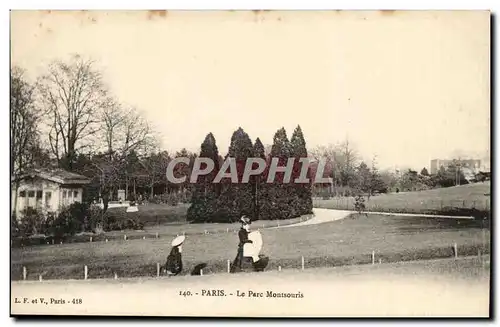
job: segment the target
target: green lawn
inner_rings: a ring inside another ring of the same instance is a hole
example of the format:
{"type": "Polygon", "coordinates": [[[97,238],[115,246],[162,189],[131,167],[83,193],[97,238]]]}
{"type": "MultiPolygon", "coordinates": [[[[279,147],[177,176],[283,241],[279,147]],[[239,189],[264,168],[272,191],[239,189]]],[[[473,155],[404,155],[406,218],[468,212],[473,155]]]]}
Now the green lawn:
{"type": "MultiPolygon", "coordinates": [[[[184,233],[188,235],[210,234],[217,233],[234,233],[238,231],[240,227],[240,222],[230,223],[206,223],[188,224],[186,220],[186,215],[189,204],[181,204],[178,206],[171,206],[163,204],[149,204],[144,206],[139,206],[139,213],[126,213],[126,208],[113,208],[108,210],[113,211],[123,211],[123,217],[136,217],[146,223],[143,230],[125,230],[104,232],[100,234],[86,233],[80,233],[73,236],[66,237],[63,243],[77,243],[90,242],[91,237],[93,242],[97,242],[121,240],[126,236],[128,240],[139,239],[163,238],[164,237],[170,238],[184,233]]],[[[298,223],[310,219],[313,215],[305,215],[295,218],[283,220],[260,220],[252,223],[253,228],[258,229],[270,227],[283,226],[298,223]]],[[[29,240],[16,239],[12,244],[13,247],[18,247],[22,245],[32,244],[44,245],[58,243],[61,241],[57,240],[53,243],[51,237],[47,238],[40,238],[29,240]]]]}
{"type": "MultiPolygon", "coordinates": [[[[453,209],[461,209],[463,208],[483,210],[490,210],[490,197],[491,187],[490,182],[485,182],[453,187],[411,192],[384,194],[370,197],[370,200],[365,200],[366,210],[378,212],[432,213],[436,213],[453,209]]],[[[351,197],[347,198],[333,198],[328,200],[314,199],[314,207],[323,208],[349,210],[354,210],[354,198],[351,197]]]]}
{"type": "MultiPolygon", "coordinates": [[[[301,256],[304,256],[306,267],[322,267],[371,262],[371,252],[376,252],[376,261],[389,262],[453,256],[453,244],[457,242],[459,255],[476,255],[479,249],[484,253],[489,253],[489,230],[481,228],[480,221],[470,220],[394,217],[377,215],[355,216],[330,223],[282,229],[267,229],[262,231],[265,242],[263,252],[270,257],[269,269],[276,269],[278,265],[284,268],[296,268],[301,266],[301,256]]],[[[12,279],[17,280],[22,278],[22,267],[26,265],[28,272],[28,279],[37,279],[39,274],[43,274],[45,279],[66,278],[83,279],[84,264],[88,266],[90,278],[112,277],[116,271],[120,277],[147,276],[156,276],[156,262],[163,265],[169,252],[171,237],[157,239],[141,239],[125,241],[53,245],[12,249],[11,255],[12,261],[11,267],[12,279]]],[[[221,232],[217,234],[188,236],[184,248],[183,257],[186,274],[197,263],[208,262],[207,273],[227,271],[227,259],[232,260],[236,254],[238,239],[237,234],[221,232]]]]}
{"type": "Polygon", "coordinates": [[[152,203],[150,204],[142,205],[138,206],[138,212],[134,213],[126,214],[126,207],[116,208],[109,208],[108,211],[111,212],[119,212],[124,215],[135,216],[147,226],[156,225],[160,225],[174,223],[180,223],[178,224],[186,223],[187,216],[187,212],[190,204],[181,203],[176,206],[172,206],[164,204],[156,204],[152,203]]]}
{"type": "MultiPolygon", "coordinates": [[[[129,240],[146,238],[148,239],[157,237],[174,237],[181,234],[190,235],[210,234],[219,233],[236,233],[241,226],[239,222],[234,223],[211,223],[189,224],[184,223],[159,225],[160,226],[153,225],[147,226],[142,230],[134,230],[112,231],[97,235],[93,235],[93,242],[109,240],[121,240],[126,235],[129,240]]],[[[310,219],[313,215],[306,215],[299,217],[280,221],[278,220],[260,220],[252,223],[252,228],[257,229],[272,227],[283,226],[298,223],[310,219]]],[[[72,238],[72,242],[89,242],[91,234],[85,234],[83,235],[78,235],[72,238]]]]}
{"type": "MultiPolygon", "coordinates": [[[[98,242],[124,240],[125,236],[129,240],[143,239],[170,238],[183,234],[188,236],[193,235],[199,235],[219,233],[224,233],[235,234],[241,226],[239,222],[234,223],[209,223],[191,224],[173,223],[161,225],[153,225],[145,226],[143,230],[125,230],[104,232],[100,234],[88,233],[80,233],[73,236],[67,237],[63,243],[83,243],[92,241],[93,243],[98,242]]],[[[300,217],[284,220],[260,220],[252,223],[252,228],[259,229],[273,227],[284,226],[302,222],[310,219],[313,215],[305,215],[300,217]]],[[[46,243],[51,245],[51,239],[47,238],[39,241],[42,246],[46,243]]],[[[24,242],[24,244],[31,244],[24,240],[16,240],[15,248],[19,246],[24,242]]]]}

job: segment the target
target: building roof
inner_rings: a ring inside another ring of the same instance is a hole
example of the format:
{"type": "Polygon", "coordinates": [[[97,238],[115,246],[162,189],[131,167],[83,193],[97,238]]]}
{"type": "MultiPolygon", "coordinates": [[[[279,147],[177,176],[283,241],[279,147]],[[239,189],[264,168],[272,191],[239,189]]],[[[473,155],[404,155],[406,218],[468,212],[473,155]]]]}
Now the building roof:
{"type": "Polygon", "coordinates": [[[37,177],[61,184],[86,184],[90,183],[90,179],[85,176],[67,171],[62,169],[34,169],[22,176],[21,178],[32,177],[37,177]]]}

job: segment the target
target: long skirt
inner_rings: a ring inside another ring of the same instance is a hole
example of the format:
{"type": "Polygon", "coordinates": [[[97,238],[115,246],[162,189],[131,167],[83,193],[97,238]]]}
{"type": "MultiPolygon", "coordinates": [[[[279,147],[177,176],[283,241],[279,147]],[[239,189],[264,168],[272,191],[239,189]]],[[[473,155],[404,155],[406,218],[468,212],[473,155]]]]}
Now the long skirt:
{"type": "Polygon", "coordinates": [[[250,266],[252,266],[252,262],[251,258],[245,258],[243,255],[243,248],[239,246],[237,253],[237,254],[230,268],[230,272],[233,273],[242,271],[243,266],[247,266],[247,262],[250,266]]]}

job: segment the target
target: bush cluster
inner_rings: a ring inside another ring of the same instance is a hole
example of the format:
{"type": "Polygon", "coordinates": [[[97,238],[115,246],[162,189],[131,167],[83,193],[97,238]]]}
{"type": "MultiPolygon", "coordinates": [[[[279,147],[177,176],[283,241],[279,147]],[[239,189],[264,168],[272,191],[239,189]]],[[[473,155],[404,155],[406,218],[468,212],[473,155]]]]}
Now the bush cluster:
{"type": "Polygon", "coordinates": [[[154,195],[154,196],[148,199],[148,202],[156,204],[167,204],[171,206],[176,206],[180,203],[190,203],[191,199],[191,192],[189,191],[184,191],[186,192],[172,193],[166,193],[158,195],[154,195]]]}
{"type": "Polygon", "coordinates": [[[105,212],[99,207],[82,203],[74,203],[60,210],[58,216],[52,213],[48,213],[35,209],[28,209],[21,212],[19,219],[13,214],[11,218],[11,235],[13,238],[20,237],[28,237],[38,235],[48,235],[56,237],[62,237],[74,235],[83,232],[101,233],[106,231],[132,229],[143,229],[144,226],[135,213],[126,213],[125,211],[109,210],[105,212]]]}
{"type": "Polygon", "coordinates": [[[216,165],[210,174],[199,176],[195,185],[190,208],[188,210],[188,222],[219,222],[223,223],[237,221],[242,215],[249,216],[252,220],[265,219],[272,220],[293,218],[312,213],[311,184],[283,183],[284,173],[277,173],[273,183],[266,183],[272,158],[279,158],[279,166],[285,166],[289,158],[295,158],[296,165],[294,165],[291,180],[298,178],[302,167],[298,159],[307,157],[306,143],[299,125],[294,131],[292,138],[288,139],[284,128],[279,129],[274,136],[274,140],[270,155],[266,155],[264,147],[259,138],[253,144],[248,134],[240,128],[233,133],[227,156],[223,159],[219,154],[215,139],[212,133],[208,134],[201,146],[200,158],[211,158],[216,165]],[[251,177],[248,183],[241,183],[248,158],[261,158],[267,162],[265,170],[259,175],[251,177]],[[212,183],[221,168],[227,174],[229,169],[222,168],[223,163],[228,156],[236,161],[237,184],[226,177],[219,183],[212,183]]]}

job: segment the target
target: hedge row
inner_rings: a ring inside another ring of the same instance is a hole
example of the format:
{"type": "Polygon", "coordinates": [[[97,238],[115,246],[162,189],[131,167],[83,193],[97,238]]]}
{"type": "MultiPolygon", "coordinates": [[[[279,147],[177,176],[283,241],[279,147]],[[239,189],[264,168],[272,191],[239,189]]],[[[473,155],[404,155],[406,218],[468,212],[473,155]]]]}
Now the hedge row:
{"type": "Polygon", "coordinates": [[[82,203],[74,203],[61,211],[57,216],[52,213],[46,213],[40,210],[33,209],[25,210],[19,218],[14,215],[11,218],[11,239],[22,238],[27,238],[38,235],[50,236],[58,239],[74,235],[81,232],[86,232],[101,233],[104,231],[111,231],[129,229],[143,229],[144,225],[138,218],[137,215],[125,215],[125,212],[111,210],[104,212],[101,208],[82,203]]]}

